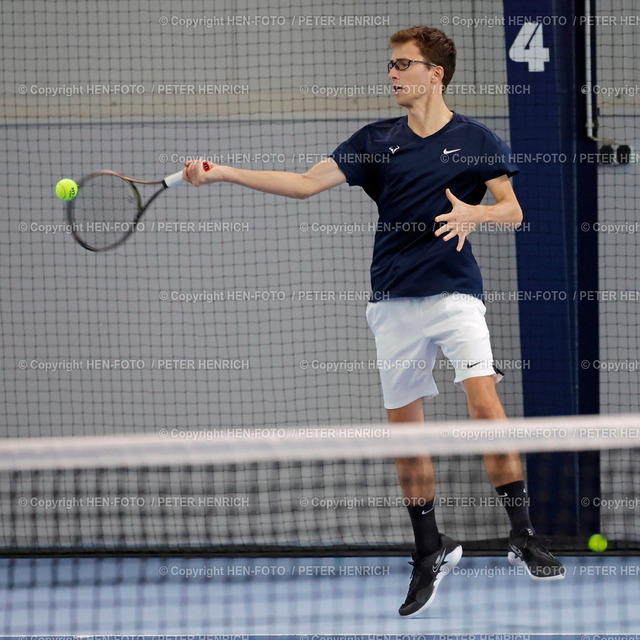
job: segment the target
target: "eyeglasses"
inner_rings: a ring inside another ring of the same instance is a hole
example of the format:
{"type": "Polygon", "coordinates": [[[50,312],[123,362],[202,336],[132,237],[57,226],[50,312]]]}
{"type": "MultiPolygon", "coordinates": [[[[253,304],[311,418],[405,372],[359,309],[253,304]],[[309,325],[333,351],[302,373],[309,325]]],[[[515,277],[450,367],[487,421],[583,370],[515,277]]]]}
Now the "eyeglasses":
{"type": "Polygon", "coordinates": [[[404,58],[400,58],[396,60],[391,60],[387,63],[389,73],[393,68],[403,71],[409,68],[412,63],[420,63],[425,64],[429,66],[439,66],[437,64],[420,60],[412,60],[404,58]]]}

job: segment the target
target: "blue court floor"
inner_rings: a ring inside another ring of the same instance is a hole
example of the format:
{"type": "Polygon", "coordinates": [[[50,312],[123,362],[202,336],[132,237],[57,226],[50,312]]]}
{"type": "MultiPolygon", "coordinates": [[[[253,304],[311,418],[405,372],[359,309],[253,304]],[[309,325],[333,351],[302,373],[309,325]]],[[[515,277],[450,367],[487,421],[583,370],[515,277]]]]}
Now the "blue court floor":
{"type": "Polygon", "coordinates": [[[258,558],[254,559],[180,558],[34,559],[0,560],[0,635],[112,635],[203,634],[255,636],[316,636],[394,634],[407,639],[415,636],[422,639],[463,634],[511,637],[579,637],[583,640],[640,633],[640,558],[592,556],[562,558],[568,573],[563,581],[537,582],[507,564],[506,558],[464,557],[452,573],[443,580],[435,602],[419,619],[401,619],[396,612],[406,593],[411,570],[405,558],[258,558]]]}

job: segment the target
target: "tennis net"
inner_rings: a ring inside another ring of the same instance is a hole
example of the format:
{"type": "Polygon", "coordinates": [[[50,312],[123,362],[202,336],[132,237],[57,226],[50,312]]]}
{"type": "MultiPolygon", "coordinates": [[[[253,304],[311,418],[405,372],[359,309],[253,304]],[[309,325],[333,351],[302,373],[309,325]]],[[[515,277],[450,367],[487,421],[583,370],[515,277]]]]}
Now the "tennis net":
{"type": "Polygon", "coordinates": [[[634,469],[619,465],[617,473],[603,477],[598,493],[579,493],[580,469],[576,467],[573,486],[561,483],[554,472],[529,496],[533,504],[548,493],[565,505],[569,493],[573,509],[554,513],[576,530],[574,536],[552,537],[551,546],[568,568],[565,581],[539,585],[506,561],[508,523],[502,504],[483,474],[480,454],[505,452],[600,451],[620,460],[638,460],[638,415],[447,423],[398,426],[378,425],[145,434],[136,436],[5,440],[0,455],[0,549],[3,554],[0,593],[8,604],[0,615],[2,633],[272,633],[277,634],[399,633],[423,631],[426,619],[433,633],[628,633],[639,621],[635,612],[640,543],[640,489],[634,469]],[[426,617],[407,622],[395,613],[408,587],[407,558],[412,549],[411,526],[395,473],[393,458],[426,454],[435,455],[438,484],[436,505],[440,529],[462,543],[466,554],[426,617]],[[597,507],[601,522],[598,530],[580,531],[581,512],[597,507]],[[586,540],[596,532],[608,539],[607,555],[589,551],[586,540]],[[477,469],[477,485],[460,478],[460,469],[477,469]],[[591,603],[603,599],[606,588],[607,606],[594,613],[591,603]],[[459,599],[469,602],[470,611],[460,613],[459,599]],[[517,598],[518,619],[508,617],[517,598]]]}

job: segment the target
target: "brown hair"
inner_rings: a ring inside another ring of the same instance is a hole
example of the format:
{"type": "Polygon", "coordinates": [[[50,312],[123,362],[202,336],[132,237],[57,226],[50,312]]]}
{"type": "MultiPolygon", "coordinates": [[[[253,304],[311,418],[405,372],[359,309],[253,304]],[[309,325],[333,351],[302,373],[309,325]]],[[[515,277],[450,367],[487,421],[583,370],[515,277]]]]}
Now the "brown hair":
{"type": "Polygon", "coordinates": [[[390,37],[389,42],[390,46],[411,42],[415,42],[426,61],[432,62],[444,68],[443,86],[447,87],[451,80],[455,70],[456,60],[456,48],[454,43],[441,29],[425,26],[414,26],[397,32],[390,37]]]}

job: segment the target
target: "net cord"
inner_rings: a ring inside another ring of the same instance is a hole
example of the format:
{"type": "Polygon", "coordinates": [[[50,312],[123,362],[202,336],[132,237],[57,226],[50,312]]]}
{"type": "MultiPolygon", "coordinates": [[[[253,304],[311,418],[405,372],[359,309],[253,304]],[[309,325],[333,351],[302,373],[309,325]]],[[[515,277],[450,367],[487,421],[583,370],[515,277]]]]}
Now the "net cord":
{"type": "Polygon", "coordinates": [[[428,424],[407,423],[402,426],[383,424],[341,426],[214,430],[163,430],[153,434],[43,438],[3,438],[0,450],[0,471],[13,471],[34,469],[65,469],[227,464],[286,460],[361,459],[424,455],[441,456],[450,455],[459,456],[517,451],[522,453],[531,452],[616,449],[637,447],[640,440],[640,414],[559,417],[519,418],[508,420],[456,421],[428,424]]]}

